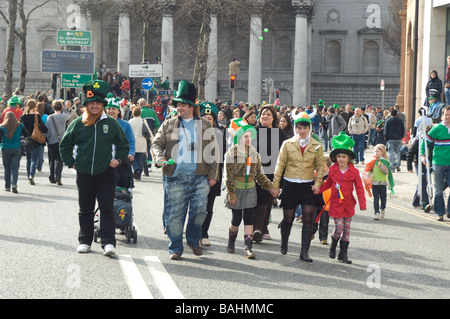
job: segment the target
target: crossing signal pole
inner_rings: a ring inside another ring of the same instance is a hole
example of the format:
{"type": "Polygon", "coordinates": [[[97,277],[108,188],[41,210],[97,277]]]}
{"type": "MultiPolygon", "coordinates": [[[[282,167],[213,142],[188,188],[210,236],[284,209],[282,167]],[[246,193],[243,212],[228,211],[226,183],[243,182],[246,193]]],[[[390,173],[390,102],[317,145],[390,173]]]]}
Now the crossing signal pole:
{"type": "Polygon", "coordinates": [[[230,78],[230,88],[233,89],[235,88],[235,83],[236,77],[235,75],[231,75],[230,78]]]}
{"type": "Polygon", "coordinates": [[[230,86],[232,93],[232,95],[231,100],[234,105],[235,94],[236,80],[236,75],[230,75],[230,86]]]}

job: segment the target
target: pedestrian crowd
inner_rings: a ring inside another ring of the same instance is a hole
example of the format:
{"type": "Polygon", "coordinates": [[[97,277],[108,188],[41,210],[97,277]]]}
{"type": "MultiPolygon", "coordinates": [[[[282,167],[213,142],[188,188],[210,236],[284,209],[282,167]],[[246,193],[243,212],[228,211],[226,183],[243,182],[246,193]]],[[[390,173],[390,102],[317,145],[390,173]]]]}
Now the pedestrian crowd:
{"type": "Polygon", "coordinates": [[[253,243],[272,239],[268,226],[272,208],[279,206],[283,211],[283,219],[279,225],[281,240],[280,253],[286,255],[292,226],[295,221],[302,221],[300,260],[312,262],[309,252],[310,243],[318,229],[321,243],[328,246],[328,218],[333,217],[335,228],[331,235],[329,257],[335,258],[338,243],[340,247],[338,260],[350,264],[348,253],[351,222],[357,202],[353,195],[356,190],[360,210],[366,210],[366,196],[373,196],[374,220],[386,218],[387,191],[394,193],[394,176],[400,169],[402,156],[407,160],[409,173],[422,162],[422,182],[413,199],[413,206],[430,212],[432,206],[441,221],[446,211],[443,194],[450,174],[449,150],[450,144],[450,106],[442,106],[432,89],[426,105],[422,109],[411,133],[406,132],[405,115],[395,106],[387,110],[367,105],[361,107],[326,105],[320,99],[317,105],[306,107],[281,105],[279,99],[273,104],[258,104],[230,101],[197,101],[197,88],[191,83],[182,79],[173,95],[156,96],[151,102],[137,92],[129,99],[128,83],[117,88],[102,80],[93,80],[85,84],[81,94],[65,101],[43,92],[25,97],[18,91],[10,98],[3,96],[0,129],[2,156],[5,174],[5,191],[19,192],[17,182],[21,155],[26,154],[28,183],[36,185],[35,172],[42,170],[44,147],[48,146],[49,182],[62,186],[62,166],[76,170],[79,201],[79,253],[89,252],[93,238],[95,201],[99,205],[102,234],[102,247],[108,257],[115,254],[115,228],[113,216],[113,205],[116,186],[132,188],[154,168],[162,172],[164,207],[162,214],[163,228],[170,241],[168,248],[170,259],[179,260],[183,253],[183,231],[188,246],[196,256],[203,255],[202,247],[211,245],[208,232],[213,216],[215,200],[225,190],[225,206],[231,210],[227,249],[228,253],[235,253],[240,225],[243,221],[244,257],[254,259],[253,243]],[[429,197],[429,173],[434,175],[434,204],[429,197]],[[363,154],[366,148],[374,149],[373,157],[367,160],[363,154]],[[131,180],[124,179],[122,172],[130,172],[131,180]]]}

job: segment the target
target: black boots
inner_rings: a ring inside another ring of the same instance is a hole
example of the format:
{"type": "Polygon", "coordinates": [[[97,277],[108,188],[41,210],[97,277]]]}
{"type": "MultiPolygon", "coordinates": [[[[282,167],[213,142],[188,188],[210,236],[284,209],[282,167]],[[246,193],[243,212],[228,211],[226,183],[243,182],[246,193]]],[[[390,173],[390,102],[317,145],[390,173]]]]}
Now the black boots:
{"type": "MultiPolygon", "coordinates": [[[[253,238],[251,234],[247,234],[249,235],[244,235],[245,248],[244,255],[246,258],[251,259],[255,259],[255,255],[252,251],[253,238]]],[[[235,244],[238,233],[237,231],[235,232],[231,232],[233,231],[229,230],[229,237],[228,241],[227,250],[230,253],[235,253],[235,244]]]]}
{"type": "Polygon", "coordinates": [[[339,239],[335,239],[332,235],[331,238],[332,241],[329,253],[329,257],[333,259],[336,257],[336,249],[339,239]]]}
{"type": "Polygon", "coordinates": [[[304,224],[303,223],[302,232],[302,237],[301,248],[300,259],[306,262],[311,262],[314,261],[310,258],[308,253],[310,245],[311,239],[312,228],[311,227],[304,224]]]}
{"type": "Polygon", "coordinates": [[[280,253],[284,255],[286,255],[288,250],[288,242],[292,227],[292,222],[290,223],[286,221],[283,219],[281,223],[278,226],[279,229],[280,227],[281,236],[281,240],[280,253]]]}
{"type": "Polygon", "coordinates": [[[244,235],[245,247],[244,256],[249,259],[255,259],[255,255],[252,251],[252,247],[253,239],[252,235],[244,235]]]}
{"type": "Polygon", "coordinates": [[[340,242],[340,251],[337,259],[347,264],[351,264],[352,262],[352,261],[348,259],[347,252],[349,244],[349,242],[341,239],[340,242]]]}
{"type": "Polygon", "coordinates": [[[229,237],[228,241],[227,250],[229,253],[234,253],[235,251],[235,242],[238,234],[237,230],[236,232],[231,232],[233,231],[229,230],[229,237]]]}
{"type": "MultiPolygon", "coordinates": [[[[345,241],[341,239],[340,242],[340,251],[338,256],[338,260],[343,262],[347,264],[351,264],[353,262],[352,261],[348,259],[347,253],[349,245],[349,241],[345,241]]],[[[332,236],[331,235],[332,243],[330,248],[329,257],[333,259],[336,257],[336,249],[339,239],[336,239],[332,236]]]]}

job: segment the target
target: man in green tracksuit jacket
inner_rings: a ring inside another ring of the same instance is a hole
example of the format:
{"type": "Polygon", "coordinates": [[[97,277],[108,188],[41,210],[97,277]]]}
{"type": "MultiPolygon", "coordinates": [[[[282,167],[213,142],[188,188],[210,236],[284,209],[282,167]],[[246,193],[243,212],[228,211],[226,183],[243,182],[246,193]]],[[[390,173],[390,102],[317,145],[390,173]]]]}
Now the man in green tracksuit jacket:
{"type": "MultiPolygon", "coordinates": [[[[432,159],[434,178],[434,186],[435,190],[434,203],[434,210],[438,217],[438,221],[443,221],[443,216],[445,212],[445,204],[443,196],[443,193],[445,189],[445,181],[449,184],[450,178],[450,105],[446,105],[442,111],[442,122],[432,128],[425,137],[428,143],[433,142],[434,146],[432,159]]],[[[425,144],[422,140],[421,153],[422,162],[426,165],[425,160],[425,144]]],[[[450,206],[450,196],[447,202],[447,210],[450,206]]],[[[448,212],[447,217],[450,218],[450,213],[448,212]]]]}
{"type": "Polygon", "coordinates": [[[104,107],[107,103],[105,98],[110,86],[105,82],[98,80],[88,82],[82,87],[87,99],[84,102],[85,112],[71,123],[65,133],[60,143],[60,151],[62,162],[70,168],[74,168],[77,172],[76,180],[79,199],[79,221],[80,227],[78,252],[85,253],[90,251],[94,231],[95,203],[97,198],[100,212],[101,245],[104,250],[104,255],[110,256],[115,254],[115,224],[113,208],[117,174],[115,169],[121,162],[126,160],[129,150],[129,142],[123,130],[118,122],[104,113],[104,107]]]}

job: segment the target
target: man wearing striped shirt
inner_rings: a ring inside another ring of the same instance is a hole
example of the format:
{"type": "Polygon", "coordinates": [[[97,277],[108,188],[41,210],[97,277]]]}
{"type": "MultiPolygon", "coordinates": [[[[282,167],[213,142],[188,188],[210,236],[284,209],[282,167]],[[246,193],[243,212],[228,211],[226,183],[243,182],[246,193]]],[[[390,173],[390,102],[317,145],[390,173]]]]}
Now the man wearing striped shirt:
{"type": "MultiPolygon", "coordinates": [[[[450,105],[447,105],[442,112],[442,122],[432,128],[426,136],[427,142],[434,142],[433,158],[432,162],[434,175],[434,186],[435,190],[434,203],[434,208],[435,212],[438,216],[438,221],[443,221],[443,216],[445,212],[445,204],[443,194],[445,187],[445,181],[450,182],[450,105]]],[[[422,161],[425,165],[425,153],[424,140],[421,146],[421,155],[422,161]]],[[[450,196],[447,203],[447,208],[450,208],[450,196]]],[[[448,213],[446,217],[450,218],[450,213],[448,213]]]]}

